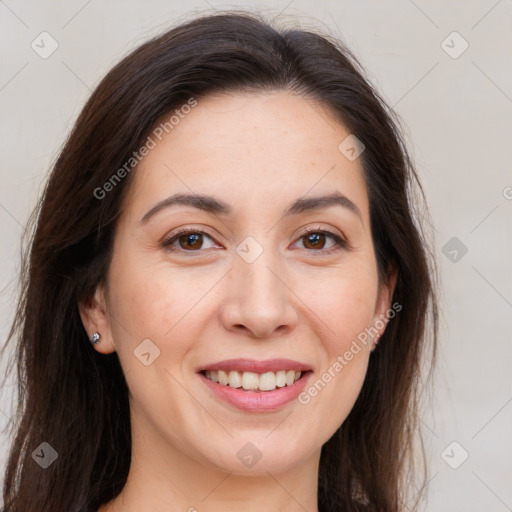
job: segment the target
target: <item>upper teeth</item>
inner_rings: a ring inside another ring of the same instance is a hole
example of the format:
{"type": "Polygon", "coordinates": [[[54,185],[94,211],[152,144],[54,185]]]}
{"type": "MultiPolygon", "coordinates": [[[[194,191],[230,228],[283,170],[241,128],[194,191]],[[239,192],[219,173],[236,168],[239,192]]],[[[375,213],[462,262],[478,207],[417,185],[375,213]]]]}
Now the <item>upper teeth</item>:
{"type": "Polygon", "coordinates": [[[291,385],[300,378],[301,372],[292,370],[272,372],[268,372],[260,374],[252,372],[225,371],[221,370],[217,371],[206,371],[205,374],[207,378],[222,385],[229,385],[230,387],[239,388],[241,387],[246,390],[254,390],[269,391],[274,390],[278,387],[282,387],[291,385]]]}

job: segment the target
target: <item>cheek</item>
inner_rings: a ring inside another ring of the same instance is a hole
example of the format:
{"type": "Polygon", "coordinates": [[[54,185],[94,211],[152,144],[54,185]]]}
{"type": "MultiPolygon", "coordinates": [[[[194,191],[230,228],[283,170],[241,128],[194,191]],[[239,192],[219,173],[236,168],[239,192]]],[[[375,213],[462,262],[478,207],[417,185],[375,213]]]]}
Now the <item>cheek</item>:
{"type": "Polygon", "coordinates": [[[377,274],[370,258],[367,263],[361,260],[352,265],[348,263],[342,267],[318,269],[306,278],[296,282],[300,289],[299,295],[304,302],[306,308],[303,315],[311,316],[312,311],[317,318],[317,324],[319,328],[318,339],[323,341],[330,356],[337,355],[362,332],[371,325],[373,320],[378,287],[377,274]],[[312,282],[315,286],[309,286],[312,282]]]}
{"type": "Polygon", "coordinates": [[[299,403],[305,405],[304,416],[310,432],[316,432],[316,436],[326,441],[345,420],[354,406],[365,380],[370,352],[369,338],[365,331],[372,325],[376,293],[376,283],[371,272],[355,274],[340,271],[324,283],[320,278],[319,283],[323,291],[312,298],[312,309],[319,319],[317,336],[320,341],[319,352],[323,352],[322,364],[317,373],[299,397],[299,403]]]}
{"type": "Polygon", "coordinates": [[[337,383],[343,382],[344,392],[350,391],[357,392],[365,375],[370,347],[366,333],[373,319],[375,294],[373,286],[363,280],[356,280],[346,279],[339,282],[337,287],[334,282],[330,291],[324,298],[322,315],[329,330],[324,331],[321,338],[328,361],[325,370],[330,369],[330,375],[335,374],[337,383]]]}
{"type": "Polygon", "coordinates": [[[372,325],[378,286],[377,272],[370,257],[365,260],[362,255],[340,268],[325,269],[316,272],[316,276],[309,276],[308,282],[316,282],[315,290],[305,302],[314,315],[309,314],[309,318],[316,317],[317,337],[321,344],[318,351],[323,352],[322,363],[315,380],[311,382],[302,403],[308,403],[313,417],[321,416],[326,418],[327,431],[336,429],[348,415],[356,400],[365,379],[370,351],[368,328],[372,325]]]}
{"type": "Polygon", "coordinates": [[[173,358],[183,354],[194,337],[194,332],[201,330],[201,319],[205,318],[204,309],[215,293],[214,288],[222,275],[222,271],[217,272],[198,267],[174,268],[160,262],[154,264],[143,253],[117,260],[112,266],[109,281],[112,292],[109,296],[109,301],[113,318],[112,327],[114,335],[114,340],[122,351],[126,345],[133,347],[145,339],[150,338],[163,353],[172,338],[173,358]]]}

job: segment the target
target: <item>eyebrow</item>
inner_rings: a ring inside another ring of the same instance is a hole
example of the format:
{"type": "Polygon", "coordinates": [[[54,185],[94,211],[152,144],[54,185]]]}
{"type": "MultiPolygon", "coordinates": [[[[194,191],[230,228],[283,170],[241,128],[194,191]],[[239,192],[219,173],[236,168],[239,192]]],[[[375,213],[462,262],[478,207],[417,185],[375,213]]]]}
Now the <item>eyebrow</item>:
{"type": "MultiPolygon", "coordinates": [[[[148,222],[150,218],[163,210],[177,205],[190,206],[210,213],[228,216],[233,214],[233,210],[231,206],[223,201],[212,196],[201,194],[187,194],[179,193],[171,196],[159,202],[155,205],[144,215],[140,221],[142,224],[148,222]]],[[[339,192],[335,192],[330,194],[320,196],[296,199],[293,203],[288,206],[284,212],[284,217],[294,215],[308,211],[320,210],[337,205],[345,208],[358,216],[362,220],[361,212],[355,203],[339,192]]]]}

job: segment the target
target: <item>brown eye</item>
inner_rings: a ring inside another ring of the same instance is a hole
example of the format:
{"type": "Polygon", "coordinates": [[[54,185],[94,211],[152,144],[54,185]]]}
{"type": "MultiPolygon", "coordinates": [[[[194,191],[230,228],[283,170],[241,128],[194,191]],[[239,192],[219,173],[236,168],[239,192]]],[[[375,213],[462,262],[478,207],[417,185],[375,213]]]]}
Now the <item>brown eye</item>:
{"type": "Polygon", "coordinates": [[[316,251],[325,253],[335,251],[340,249],[347,248],[347,242],[334,233],[324,229],[318,229],[314,230],[309,230],[298,239],[303,242],[303,248],[310,250],[310,252],[316,252],[316,251]],[[326,245],[329,239],[332,241],[330,245],[326,245]]]}
{"type": "Polygon", "coordinates": [[[211,243],[210,247],[213,247],[213,240],[210,235],[201,231],[183,230],[179,232],[172,234],[162,242],[162,246],[171,252],[175,251],[192,252],[200,252],[201,249],[205,249],[204,245],[206,240],[210,239],[211,243]]]}
{"type": "Polygon", "coordinates": [[[326,235],[322,233],[313,233],[303,237],[305,241],[303,245],[307,248],[316,249],[323,249],[325,245],[325,241],[326,235]]]}
{"type": "Polygon", "coordinates": [[[195,250],[201,248],[202,242],[202,234],[193,233],[188,235],[180,236],[178,239],[181,248],[186,249],[191,249],[195,250]]]}

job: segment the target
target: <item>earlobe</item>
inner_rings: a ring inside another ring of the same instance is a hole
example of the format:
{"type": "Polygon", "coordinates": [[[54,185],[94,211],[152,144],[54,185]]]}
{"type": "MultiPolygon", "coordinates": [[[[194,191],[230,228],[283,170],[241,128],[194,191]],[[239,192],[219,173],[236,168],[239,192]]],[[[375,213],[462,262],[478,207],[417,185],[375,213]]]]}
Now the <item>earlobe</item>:
{"type": "Polygon", "coordinates": [[[79,302],[78,307],[80,316],[89,341],[93,344],[94,349],[105,354],[114,352],[115,348],[112,337],[110,317],[108,310],[106,298],[103,286],[98,285],[93,295],[79,302]]]}

